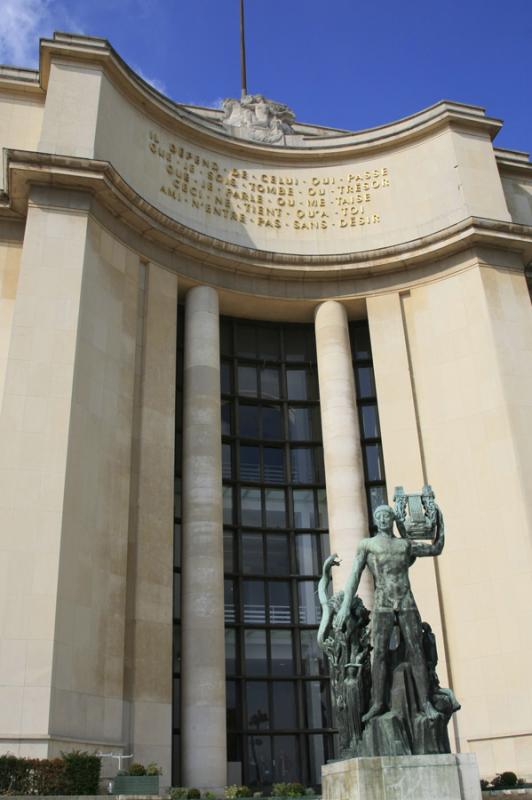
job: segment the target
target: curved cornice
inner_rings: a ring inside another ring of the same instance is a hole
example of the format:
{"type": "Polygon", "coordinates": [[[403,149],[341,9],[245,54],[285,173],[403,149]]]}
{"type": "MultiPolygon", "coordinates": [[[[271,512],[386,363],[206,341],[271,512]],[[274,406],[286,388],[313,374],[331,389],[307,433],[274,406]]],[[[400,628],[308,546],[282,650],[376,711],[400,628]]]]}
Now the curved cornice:
{"type": "Polygon", "coordinates": [[[287,163],[302,163],[319,160],[323,163],[385,150],[429,134],[446,125],[452,125],[483,132],[493,138],[503,124],[500,120],[486,117],[482,107],[446,101],[442,101],[417,113],[388,124],[356,132],[340,132],[334,129],[323,129],[324,135],[316,135],[314,127],[311,135],[302,136],[302,145],[295,147],[279,147],[236,139],[223,132],[216,124],[161,94],[134,72],[105,39],[56,33],[53,39],[42,39],[40,47],[40,83],[45,91],[48,85],[51,64],[53,60],[101,67],[110,79],[134,105],[140,108],[146,116],[187,139],[217,151],[266,162],[287,163]]]}
{"type": "Polygon", "coordinates": [[[31,186],[45,186],[60,190],[89,192],[109,212],[147,240],[154,242],[168,250],[231,272],[238,270],[263,276],[274,275],[279,279],[297,277],[312,281],[361,277],[376,273],[400,271],[408,267],[442,258],[475,245],[483,245],[500,248],[517,253],[528,261],[532,258],[532,227],[504,221],[470,217],[429,235],[391,247],[365,251],[328,255],[299,255],[261,251],[216,239],[191,229],[164,214],[139,195],[108,162],[6,149],[7,194],[2,205],[4,215],[26,215],[31,186]]]}

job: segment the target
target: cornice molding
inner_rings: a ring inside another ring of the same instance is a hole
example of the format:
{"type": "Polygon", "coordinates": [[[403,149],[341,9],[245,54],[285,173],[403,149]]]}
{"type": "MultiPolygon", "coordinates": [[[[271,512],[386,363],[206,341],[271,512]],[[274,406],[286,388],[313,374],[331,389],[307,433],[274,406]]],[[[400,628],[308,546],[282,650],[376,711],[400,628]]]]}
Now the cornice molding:
{"type": "Polygon", "coordinates": [[[486,116],[482,107],[449,101],[442,101],[405,118],[377,127],[355,132],[347,132],[323,128],[324,136],[316,135],[314,126],[308,125],[313,134],[303,137],[303,143],[296,147],[287,146],[279,147],[236,139],[228,135],[215,124],[184,105],[174,102],[156,90],[134,72],[105,39],[56,33],[53,39],[42,39],[40,47],[40,83],[45,92],[48,86],[52,62],[99,66],[118,89],[150,119],[158,122],[174,134],[178,134],[190,141],[220,152],[269,163],[305,163],[319,159],[323,163],[375,153],[430,135],[445,126],[477,131],[494,138],[503,124],[500,120],[486,116]]]}

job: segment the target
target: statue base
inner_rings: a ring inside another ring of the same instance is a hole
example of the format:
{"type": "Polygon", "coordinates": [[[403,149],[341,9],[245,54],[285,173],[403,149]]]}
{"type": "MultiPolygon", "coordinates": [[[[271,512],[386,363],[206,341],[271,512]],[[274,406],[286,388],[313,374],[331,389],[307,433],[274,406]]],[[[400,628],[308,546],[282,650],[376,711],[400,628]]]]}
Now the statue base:
{"type": "Polygon", "coordinates": [[[480,782],[476,756],[472,753],[462,754],[447,754],[369,757],[354,758],[328,763],[322,767],[322,800],[481,800],[480,782]]]}

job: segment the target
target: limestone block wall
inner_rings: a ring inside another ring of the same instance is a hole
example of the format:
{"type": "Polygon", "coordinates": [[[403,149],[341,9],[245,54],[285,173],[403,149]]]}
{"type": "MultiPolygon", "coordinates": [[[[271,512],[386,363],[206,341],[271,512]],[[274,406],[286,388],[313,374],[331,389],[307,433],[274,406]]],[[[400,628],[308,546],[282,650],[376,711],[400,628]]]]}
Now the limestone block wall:
{"type": "MultiPolygon", "coordinates": [[[[0,91],[0,153],[5,148],[15,148],[33,151],[37,149],[37,145],[40,137],[44,107],[44,94],[39,94],[37,90],[31,93],[16,93],[0,91]]],[[[6,188],[3,159],[0,168],[0,188],[6,188]]]]}
{"type": "Polygon", "coordinates": [[[142,306],[139,310],[139,332],[137,338],[137,386],[133,434],[134,440],[131,467],[131,492],[128,555],[128,579],[126,617],[125,693],[128,703],[125,732],[136,760],[146,763],[156,761],[163,769],[163,785],[171,782],[173,595],[174,448],[177,299],[177,276],[151,263],[143,270],[142,306]]]}
{"type": "Polygon", "coordinates": [[[527,488],[532,454],[531,425],[532,386],[529,367],[532,345],[532,323],[530,303],[522,272],[512,268],[510,258],[488,256],[460,273],[414,288],[402,303],[419,415],[419,426],[427,474],[446,513],[447,543],[439,564],[450,661],[456,692],[463,705],[458,721],[461,748],[478,752],[481,774],[507,768],[531,775],[532,703],[528,664],[532,653],[529,598],[532,587],[532,535],[527,488]]]}
{"type": "Polygon", "coordinates": [[[77,65],[54,61],[51,65],[41,134],[37,149],[44,153],[72,155],[87,158],[93,158],[102,78],[102,70],[100,66],[86,65],[77,65]]]}
{"type": "Polygon", "coordinates": [[[528,225],[532,225],[532,178],[528,178],[523,176],[511,176],[502,174],[502,183],[505,194],[507,204],[514,222],[528,225]]]}
{"type": "Polygon", "coordinates": [[[3,400],[0,416],[0,593],[1,645],[6,672],[0,691],[0,738],[2,746],[26,753],[47,754],[49,729],[57,602],[57,587],[62,536],[64,490],[75,356],[88,219],[86,207],[60,209],[48,206],[45,193],[35,190],[32,196],[28,213],[7,361],[3,400]]]}
{"type": "Polygon", "coordinates": [[[27,755],[55,755],[64,748],[132,750],[138,759],[159,761],[169,783],[171,748],[173,501],[177,278],[153,264],[142,265],[138,255],[108,231],[92,215],[90,198],[82,193],[35,189],[32,193],[18,275],[18,249],[8,244],[1,250],[2,326],[5,382],[0,420],[0,748],[27,755]]]}
{"type": "Polygon", "coordinates": [[[139,259],[91,219],[88,226],[73,377],[58,581],[50,726],[50,734],[69,737],[122,743],[125,618],[131,453],[139,271],[139,259]]]}
{"type": "Polygon", "coordinates": [[[12,324],[19,273],[22,248],[22,242],[8,239],[10,232],[5,230],[6,240],[0,244],[0,408],[4,386],[12,324]]]}

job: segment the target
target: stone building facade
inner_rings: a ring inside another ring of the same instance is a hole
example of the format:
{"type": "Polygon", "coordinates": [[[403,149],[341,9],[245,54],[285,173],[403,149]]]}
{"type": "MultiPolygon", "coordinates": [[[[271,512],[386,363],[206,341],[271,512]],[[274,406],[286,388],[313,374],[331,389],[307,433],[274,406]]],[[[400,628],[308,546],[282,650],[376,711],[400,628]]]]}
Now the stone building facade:
{"type": "Polygon", "coordinates": [[[501,123],[477,107],[445,102],[378,129],[350,132],[299,124],[258,97],[241,114],[175,104],[142,81],[102,39],[58,34],[41,42],[39,71],[3,67],[0,73],[0,144],[3,153],[0,211],[0,750],[45,757],[74,747],[128,753],[164,766],[163,783],[217,787],[233,779],[266,786],[275,780],[319,781],[319,766],[334,748],[327,674],[313,645],[318,619],[314,592],[322,558],[332,549],[343,559],[337,585],[344,581],[359,539],[370,532],[370,511],[400,484],[414,492],[430,481],[446,516],[447,546],[437,564],[428,559],[413,568],[414,588],[423,618],[431,622],[440,645],[440,678],[463,702],[452,737],[455,749],[476,752],[483,776],[508,768],[532,776],[531,610],[532,524],[529,484],[532,467],[532,314],[525,270],[532,259],[532,168],[526,154],[493,147],[501,123]]]}

